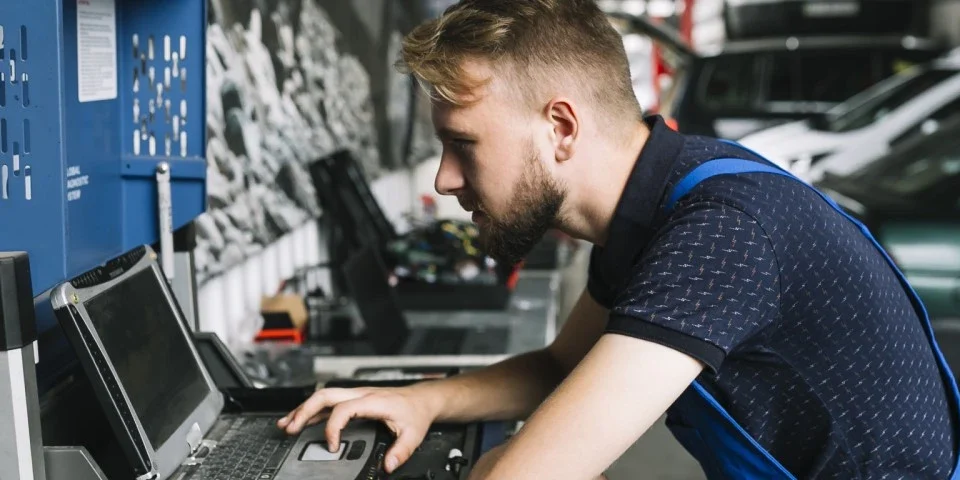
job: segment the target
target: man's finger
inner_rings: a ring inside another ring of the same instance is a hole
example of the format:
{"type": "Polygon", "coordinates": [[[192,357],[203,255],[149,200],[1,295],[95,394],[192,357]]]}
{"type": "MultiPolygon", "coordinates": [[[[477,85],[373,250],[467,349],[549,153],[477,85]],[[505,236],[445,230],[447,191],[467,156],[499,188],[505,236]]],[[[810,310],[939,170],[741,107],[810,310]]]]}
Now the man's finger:
{"type": "Polygon", "coordinates": [[[278,428],[285,428],[290,422],[302,405],[300,405],[294,409],[289,413],[277,421],[278,428]]]}
{"type": "Polygon", "coordinates": [[[325,411],[313,417],[307,421],[305,425],[308,426],[316,425],[329,417],[330,413],[329,411],[325,411]]]}
{"type": "Polygon", "coordinates": [[[326,408],[330,408],[341,402],[357,398],[363,395],[365,391],[346,389],[325,389],[317,392],[305,401],[293,414],[286,430],[291,433],[297,433],[302,429],[308,420],[318,414],[326,408]]]}
{"type": "Polygon", "coordinates": [[[332,453],[339,450],[340,442],[340,434],[342,430],[352,418],[356,415],[357,405],[363,399],[345,402],[336,406],[331,412],[327,420],[325,432],[327,443],[332,453]]]}
{"type": "Polygon", "coordinates": [[[401,430],[394,444],[388,451],[385,458],[385,468],[387,473],[393,473],[393,471],[409,459],[412,453],[423,440],[423,435],[406,428],[401,430]]]}
{"type": "Polygon", "coordinates": [[[328,445],[335,448],[339,448],[340,440],[340,433],[350,420],[358,417],[379,420],[387,420],[388,413],[389,411],[382,402],[375,398],[371,397],[362,397],[355,399],[343,402],[336,405],[331,412],[327,421],[325,433],[326,433],[328,445]]]}

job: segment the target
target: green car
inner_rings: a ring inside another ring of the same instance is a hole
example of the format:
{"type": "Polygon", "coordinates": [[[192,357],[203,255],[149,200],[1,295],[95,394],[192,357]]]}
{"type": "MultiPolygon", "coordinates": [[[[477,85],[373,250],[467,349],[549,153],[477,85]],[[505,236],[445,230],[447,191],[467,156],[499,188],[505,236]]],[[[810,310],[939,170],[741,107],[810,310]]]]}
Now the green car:
{"type": "Polygon", "coordinates": [[[841,176],[829,175],[816,185],[822,191],[831,196],[850,213],[864,222],[905,274],[909,282],[920,296],[933,320],[960,324],[960,117],[928,129],[933,132],[911,140],[852,174],[841,176]]]}

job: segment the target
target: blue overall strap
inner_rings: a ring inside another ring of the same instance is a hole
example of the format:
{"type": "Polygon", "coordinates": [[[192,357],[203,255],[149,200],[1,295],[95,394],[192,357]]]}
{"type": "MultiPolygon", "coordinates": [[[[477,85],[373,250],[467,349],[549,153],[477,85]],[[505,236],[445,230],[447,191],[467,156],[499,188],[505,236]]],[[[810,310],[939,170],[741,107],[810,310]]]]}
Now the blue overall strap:
{"type": "Polygon", "coordinates": [[[684,196],[699,183],[713,176],[726,174],[749,173],[757,173],[761,172],[777,174],[794,178],[791,174],[777,167],[770,165],[747,160],[732,158],[726,158],[712,160],[704,163],[689,172],[674,188],[664,207],[667,212],[671,211],[678,200],[684,196]]]}
{"type": "MultiPolygon", "coordinates": [[[[676,438],[701,465],[709,480],[744,479],[776,479],[795,480],[794,476],[754,439],[698,381],[694,382],[676,401],[668,412],[667,425],[676,438]]],[[[774,166],[742,159],[726,158],[706,162],[689,172],[674,188],[663,207],[669,213],[678,201],[701,182],[717,175],[760,172],[790,176],[790,174],[774,166]]]]}
{"type": "MultiPolygon", "coordinates": [[[[671,410],[668,424],[676,437],[701,464],[710,480],[736,478],[795,479],[793,475],[788,471],[748,434],[724,408],[700,383],[695,381],[677,400],[671,410]]],[[[717,175],[747,173],[770,173],[785,176],[807,186],[861,231],[875,246],[896,274],[902,286],[910,298],[924,326],[927,336],[936,356],[943,379],[949,386],[950,399],[955,415],[960,419],[960,393],[953,375],[938,346],[926,310],[919,297],[895,264],[865,226],[842,210],[831,198],[783,170],[770,164],[734,158],[723,158],[706,162],[693,170],[676,185],[664,206],[667,212],[672,210],[676,202],[701,182],[717,175]]],[[[960,453],[959,455],[950,480],[960,480],[960,453]]]]}

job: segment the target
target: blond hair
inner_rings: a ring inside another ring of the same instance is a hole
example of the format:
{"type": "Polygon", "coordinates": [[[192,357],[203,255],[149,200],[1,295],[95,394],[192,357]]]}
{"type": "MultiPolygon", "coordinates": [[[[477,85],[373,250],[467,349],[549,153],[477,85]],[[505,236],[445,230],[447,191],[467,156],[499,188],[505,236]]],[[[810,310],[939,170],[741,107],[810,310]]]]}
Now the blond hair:
{"type": "Polygon", "coordinates": [[[628,62],[620,36],[593,0],[464,0],[448,8],[439,18],[422,23],[404,38],[398,69],[406,73],[411,73],[426,86],[435,99],[457,105],[469,104],[473,90],[491,80],[470,78],[463,69],[465,59],[487,60],[497,73],[506,75],[519,86],[524,99],[533,106],[546,99],[547,87],[557,87],[559,83],[577,87],[605,113],[619,120],[640,118],[640,108],[632,88],[628,62]]]}

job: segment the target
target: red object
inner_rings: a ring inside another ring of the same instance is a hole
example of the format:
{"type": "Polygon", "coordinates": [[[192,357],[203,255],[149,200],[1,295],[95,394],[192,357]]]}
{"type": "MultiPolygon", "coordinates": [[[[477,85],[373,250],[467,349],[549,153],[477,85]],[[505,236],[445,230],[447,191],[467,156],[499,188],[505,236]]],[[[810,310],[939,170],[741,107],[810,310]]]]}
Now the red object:
{"type": "Polygon", "coordinates": [[[654,94],[657,104],[651,106],[650,110],[654,112],[659,111],[659,102],[662,94],[660,84],[661,86],[660,78],[664,75],[672,78],[673,71],[663,58],[660,47],[655,44],[653,44],[651,57],[653,64],[652,68],[653,72],[652,78],[654,94]]]}
{"type": "Polygon", "coordinates": [[[519,275],[524,263],[522,260],[520,263],[516,265],[507,280],[506,285],[509,291],[513,291],[514,290],[519,279],[519,275]]]}
{"type": "Polygon", "coordinates": [[[437,210],[437,204],[436,200],[432,195],[428,194],[421,194],[420,197],[422,210],[427,218],[436,218],[437,210]]]}
{"type": "Polygon", "coordinates": [[[286,340],[298,344],[303,344],[303,334],[300,329],[290,328],[287,329],[265,329],[260,331],[255,338],[255,341],[281,341],[286,340]]]}
{"type": "MultiPolygon", "coordinates": [[[[674,73],[673,69],[666,63],[661,52],[661,48],[654,42],[651,56],[653,73],[652,77],[654,96],[657,102],[650,110],[654,112],[659,111],[659,100],[661,96],[660,79],[663,74],[672,79],[674,73]]],[[[693,46],[692,36],[693,30],[693,9],[695,0],[682,0],[683,8],[679,22],[679,32],[682,39],[692,48],[693,46]]],[[[659,18],[652,18],[652,20],[659,22],[663,20],[659,18]]]]}
{"type": "Polygon", "coordinates": [[[680,20],[680,33],[682,38],[686,41],[689,46],[693,46],[692,38],[693,28],[693,5],[695,0],[683,0],[683,11],[680,20]]]}

